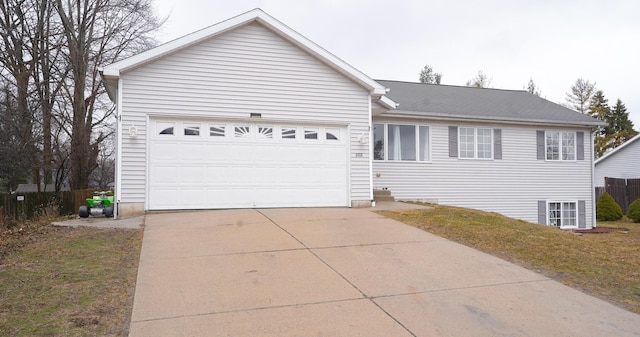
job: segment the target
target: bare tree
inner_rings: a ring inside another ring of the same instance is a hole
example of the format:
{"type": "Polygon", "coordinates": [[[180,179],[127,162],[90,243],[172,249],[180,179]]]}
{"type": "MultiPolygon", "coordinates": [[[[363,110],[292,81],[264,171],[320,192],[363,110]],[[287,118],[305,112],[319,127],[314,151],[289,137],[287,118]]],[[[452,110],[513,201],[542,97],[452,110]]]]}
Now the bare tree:
{"type": "Polygon", "coordinates": [[[575,83],[575,84],[571,86],[571,91],[566,94],[566,100],[570,103],[570,107],[582,113],[587,113],[589,108],[590,102],[595,92],[595,83],[591,83],[587,80],[581,79],[583,78],[578,78],[575,83]]]}
{"type": "Polygon", "coordinates": [[[113,111],[112,105],[107,111],[100,109],[100,99],[105,95],[99,77],[98,68],[149,47],[155,43],[151,35],[163,22],[154,15],[150,0],[66,0],[56,0],[54,7],[62,23],[65,48],[67,52],[66,59],[70,69],[70,77],[68,94],[71,105],[70,130],[71,143],[70,160],[70,186],[75,189],[88,188],[90,172],[95,168],[98,154],[98,145],[109,136],[108,130],[94,135],[92,131],[100,129],[111,116],[113,111]]]}
{"type": "Polygon", "coordinates": [[[473,78],[466,82],[466,87],[486,88],[490,87],[491,83],[491,79],[481,70],[479,70],[477,75],[473,77],[473,78]]]}
{"type": "Polygon", "coordinates": [[[13,97],[15,104],[12,122],[17,143],[14,144],[13,151],[19,152],[22,157],[27,159],[27,166],[24,170],[33,174],[32,166],[38,160],[36,141],[33,128],[34,114],[29,98],[30,84],[31,75],[33,70],[33,58],[30,54],[29,35],[31,37],[34,17],[32,8],[25,5],[26,0],[0,0],[0,38],[1,42],[0,49],[0,63],[4,69],[0,73],[9,85],[4,89],[8,99],[13,97]]]}

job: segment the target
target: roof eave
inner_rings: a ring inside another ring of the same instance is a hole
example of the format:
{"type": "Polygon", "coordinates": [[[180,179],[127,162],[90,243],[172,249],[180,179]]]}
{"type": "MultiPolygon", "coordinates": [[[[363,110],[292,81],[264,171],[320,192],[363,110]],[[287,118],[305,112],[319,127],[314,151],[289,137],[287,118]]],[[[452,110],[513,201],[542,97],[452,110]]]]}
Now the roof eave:
{"type": "Polygon", "coordinates": [[[537,119],[523,119],[515,118],[493,117],[490,116],[482,117],[463,115],[459,115],[438,113],[431,113],[397,110],[390,114],[383,113],[377,117],[395,117],[418,118],[426,118],[444,120],[460,120],[486,122],[500,122],[514,124],[525,124],[548,125],[579,126],[593,128],[606,125],[605,123],[599,121],[593,122],[577,122],[537,119]]]}

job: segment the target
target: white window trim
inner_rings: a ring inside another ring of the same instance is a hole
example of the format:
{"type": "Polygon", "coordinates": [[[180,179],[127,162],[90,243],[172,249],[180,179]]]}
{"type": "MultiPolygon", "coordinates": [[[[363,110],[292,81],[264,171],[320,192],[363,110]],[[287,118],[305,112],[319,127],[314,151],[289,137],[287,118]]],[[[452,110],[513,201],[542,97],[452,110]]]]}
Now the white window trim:
{"type": "Polygon", "coordinates": [[[458,158],[464,160],[494,160],[494,129],[489,127],[464,126],[458,126],[458,158]],[[468,128],[474,130],[474,140],[473,147],[474,157],[462,157],[461,154],[462,153],[461,148],[462,143],[461,140],[461,135],[460,128],[468,128]],[[478,158],[478,129],[486,129],[490,130],[490,138],[491,136],[490,145],[491,143],[490,149],[491,153],[490,157],[484,158],[478,158]]]}
{"type": "MultiPolygon", "coordinates": [[[[432,163],[432,126],[428,124],[416,124],[412,123],[392,122],[373,122],[374,125],[379,124],[383,125],[383,137],[384,159],[373,159],[373,161],[378,162],[401,163],[432,163]],[[388,159],[388,124],[395,125],[408,125],[413,126],[417,129],[415,131],[416,160],[398,160],[388,159]],[[419,160],[420,156],[420,151],[421,147],[419,143],[420,139],[419,128],[421,126],[428,128],[428,135],[427,139],[429,148],[428,150],[429,158],[426,160],[419,160]]],[[[375,140],[372,144],[372,147],[375,147],[375,140]]],[[[371,137],[374,138],[373,134],[371,137]]]]}
{"type": "Polygon", "coordinates": [[[545,161],[554,162],[577,162],[577,131],[557,130],[545,130],[544,137],[545,161]],[[572,133],[574,136],[574,159],[568,159],[566,160],[562,158],[562,133],[572,133]],[[547,144],[547,134],[550,132],[555,132],[559,133],[559,139],[558,143],[559,149],[559,159],[548,159],[547,152],[548,149],[547,144]]]}
{"type": "Polygon", "coordinates": [[[557,228],[564,229],[575,229],[579,228],[580,215],[579,210],[579,204],[578,200],[547,200],[546,207],[546,221],[548,226],[553,227],[557,227],[550,224],[550,203],[561,203],[561,220],[562,218],[562,203],[571,203],[575,204],[575,211],[576,209],[575,218],[575,226],[567,226],[563,225],[564,221],[560,224],[562,225],[557,228]]]}

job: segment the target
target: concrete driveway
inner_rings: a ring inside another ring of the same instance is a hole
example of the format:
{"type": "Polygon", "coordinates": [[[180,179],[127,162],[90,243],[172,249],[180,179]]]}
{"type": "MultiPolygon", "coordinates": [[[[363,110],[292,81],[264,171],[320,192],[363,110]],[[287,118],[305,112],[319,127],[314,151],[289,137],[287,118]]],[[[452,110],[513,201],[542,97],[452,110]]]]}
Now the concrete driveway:
{"type": "Polygon", "coordinates": [[[130,331],[130,336],[640,336],[640,315],[633,314],[518,266],[381,216],[365,209],[313,209],[226,210],[156,214],[147,215],[130,331]]]}

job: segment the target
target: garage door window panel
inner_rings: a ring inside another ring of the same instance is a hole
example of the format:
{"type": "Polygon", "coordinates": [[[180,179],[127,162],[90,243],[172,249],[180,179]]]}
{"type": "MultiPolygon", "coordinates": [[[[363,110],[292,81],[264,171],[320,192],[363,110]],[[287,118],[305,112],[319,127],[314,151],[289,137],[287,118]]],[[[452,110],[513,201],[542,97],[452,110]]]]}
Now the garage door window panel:
{"type": "Polygon", "coordinates": [[[263,139],[273,139],[273,131],[274,127],[272,126],[259,126],[258,129],[258,138],[263,139]]]}
{"type": "Polygon", "coordinates": [[[226,126],[224,125],[213,125],[209,126],[209,133],[211,137],[225,137],[226,133],[226,126]]]}
{"type": "Polygon", "coordinates": [[[304,131],[304,138],[308,140],[317,140],[318,138],[318,129],[316,128],[305,128],[304,131]]]}
{"type": "Polygon", "coordinates": [[[175,126],[174,123],[168,122],[160,122],[156,123],[156,128],[158,131],[158,135],[166,136],[170,136],[174,135],[174,130],[175,126]]]}
{"type": "Polygon", "coordinates": [[[187,124],[184,126],[184,130],[183,132],[185,136],[200,136],[200,126],[198,125],[193,125],[187,124]]]}
{"type": "Polygon", "coordinates": [[[325,131],[325,139],[329,141],[339,141],[340,139],[340,130],[336,128],[326,128],[325,131]]]}
{"type": "Polygon", "coordinates": [[[237,138],[250,138],[251,136],[251,129],[249,125],[238,125],[234,127],[234,137],[237,138]]]}
{"type": "Polygon", "coordinates": [[[296,139],[296,136],[297,128],[293,127],[282,127],[281,131],[281,135],[282,139],[296,139]]]}

